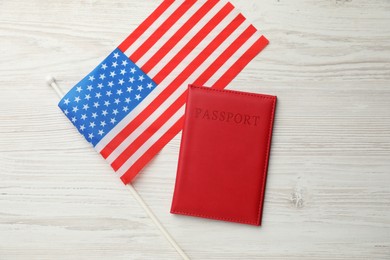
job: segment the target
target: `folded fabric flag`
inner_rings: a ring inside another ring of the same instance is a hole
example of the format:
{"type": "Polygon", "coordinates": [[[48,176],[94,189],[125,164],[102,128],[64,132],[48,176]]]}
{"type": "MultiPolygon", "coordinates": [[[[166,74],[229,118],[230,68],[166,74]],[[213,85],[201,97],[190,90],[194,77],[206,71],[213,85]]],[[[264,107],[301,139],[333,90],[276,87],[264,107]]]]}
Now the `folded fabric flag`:
{"type": "Polygon", "coordinates": [[[130,34],[108,57],[66,94],[58,105],[79,131],[110,164],[125,184],[129,183],[136,175],[182,128],[186,94],[188,84],[205,85],[222,89],[268,44],[268,40],[236,10],[231,3],[217,0],[184,0],[178,1],[164,0],[155,11],[130,34]]]}

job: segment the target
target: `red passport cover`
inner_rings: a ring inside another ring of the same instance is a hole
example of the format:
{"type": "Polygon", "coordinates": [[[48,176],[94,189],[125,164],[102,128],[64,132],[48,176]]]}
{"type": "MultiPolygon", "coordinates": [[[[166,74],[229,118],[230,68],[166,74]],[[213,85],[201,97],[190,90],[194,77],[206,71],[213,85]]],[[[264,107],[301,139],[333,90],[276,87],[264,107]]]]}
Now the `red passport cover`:
{"type": "Polygon", "coordinates": [[[248,224],[260,226],[262,213],[264,195],[276,100],[275,96],[200,87],[190,85],[188,93],[176,181],[172,204],[171,213],[187,215],[248,224]]]}

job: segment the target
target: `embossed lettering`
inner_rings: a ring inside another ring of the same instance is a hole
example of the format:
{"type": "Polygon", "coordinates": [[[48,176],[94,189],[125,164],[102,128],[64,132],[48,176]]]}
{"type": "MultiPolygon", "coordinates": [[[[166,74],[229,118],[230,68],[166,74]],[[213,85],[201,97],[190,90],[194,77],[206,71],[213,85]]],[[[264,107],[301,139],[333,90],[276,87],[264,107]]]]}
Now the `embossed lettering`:
{"type": "Polygon", "coordinates": [[[202,111],[202,109],[200,108],[195,108],[195,116],[197,119],[200,115],[202,111]]]}
{"type": "Polygon", "coordinates": [[[205,111],[203,115],[203,119],[210,119],[209,112],[210,111],[206,110],[205,111]]]}
{"type": "Polygon", "coordinates": [[[204,120],[211,120],[215,121],[218,120],[223,122],[236,124],[239,125],[256,126],[259,124],[260,120],[260,116],[240,113],[236,113],[228,111],[224,111],[205,109],[197,107],[194,112],[195,112],[195,118],[198,118],[204,120]]]}
{"type": "Polygon", "coordinates": [[[242,120],[242,115],[238,113],[234,116],[234,121],[236,124],[240,124],[242,120]]]}
{"type": "Polygon", "coordinates": [[[221,110],[219,120],[221,121],[225,121],[225,113],[226,112],[222,111],[221,110]]]}
{"type": "Polygon", "coordinates": [[[228,112],[227,119],[227,120],[225,121],[230,122],[231,119],[233,118],[234,114],[230,112],[228,112]]]}
{"type": "Polygon", "coordinates": [[[260,116],[254,116],[254,125],[257,126],[257,122],[259,121],[256,121],[260,119],[260,116]]]}
{"type": "Polygon", "coordinates": [[[217,120],[218,116],[218,111],[216,110],[215,109],[212,113],[212,118],[210,119],[214,120],[217,120]]]}

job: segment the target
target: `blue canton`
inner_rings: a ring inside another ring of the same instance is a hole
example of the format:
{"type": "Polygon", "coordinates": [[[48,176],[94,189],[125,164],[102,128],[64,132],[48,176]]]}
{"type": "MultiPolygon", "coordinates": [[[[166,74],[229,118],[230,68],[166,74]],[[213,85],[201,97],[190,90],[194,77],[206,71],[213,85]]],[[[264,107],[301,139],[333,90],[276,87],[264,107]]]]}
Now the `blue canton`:
{"type": "Polygon", "coordinates": [[[94,146],[109,132],[147,96],[157,85],[136,65],[123,53],[119,49],[115,49],[105,60],[66,94],[60,102],[59,106],[64,113],[71,121],[83,136],[94,146]]]}

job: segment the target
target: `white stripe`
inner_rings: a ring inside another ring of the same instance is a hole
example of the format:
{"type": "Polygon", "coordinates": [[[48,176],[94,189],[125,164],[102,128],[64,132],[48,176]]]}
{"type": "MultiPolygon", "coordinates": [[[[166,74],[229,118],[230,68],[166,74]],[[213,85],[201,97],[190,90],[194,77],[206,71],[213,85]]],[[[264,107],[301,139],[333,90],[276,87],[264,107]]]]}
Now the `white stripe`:
{"type": "Polygon", "coordinates": [[[158,51],[159,51],[164,44],[193,16],[193,14],[197,11],[204,5],[206,1],[204,0],[201,1],[199,0],[188,9],[187,12],[178,19],[160,38],[161,39],[156,39],[156,41],[149,50],[142,54],[143,55],[137,62],[137,66],[141,67],[158,51]]]}
{"type": "MultiPolygon", "coordinates": [[[[243,22],[224,42],[217,47],[213,54],[209,55],[205,60],[188,78],[185,83],[178,87],[152,114],[132,133],[105,159],[111,164],[129,145],[153,123],[183,92],[187,89],[187,85],[195,80],[211,65],[215,58],[220,56],[224,50],[226,50],[237,37],[249,26],[249,23],[243,22]]],[[[167,77],[159,84],[160,90],[162,90],[169,86],[175,79],[189,64],[209,43],[212,39],[209,41],[202,42],[203,48],[196,49],[192,54],[187,56],[182,62],[179,66],[174,69],[171,74],[174,77],[167,77]]],[[[114,129],[110,130],[113,131],[114,129]]]]}
{"type": "MultiPolygon", "coordinates": [[[[127,115],[109,132],[103,137],[95,147],[97,152],[101,152],[108,143],[124,128],[138,115],[142,112],[144,108],[148,106],[166,87],[159,84],[146,98],[127,115]]],[[[170,74],[164,81],[168,80],[173,81],[180,72],[201,52],[218,34],[224,28],[238,15],[238,11],[231,13],[222,20],[199,44],[176,68],[175,70],[170,73],[170,74]]],[[[116,154],[115,158],[118,156],[116,154]]]]}
{"type": "MultiPolygon", "coordinates": [[[[146,147],[143,146],[135,152],[131,157],[131,158],[124,163],[120,169],[118,169],[117,173],[121,176],[133,165],[135,161],[139,159],[150,147],[150,146],[145,150],[146,147]]],[[[180,118],[184,113],[184,109],[185,107],[183,106],[160,128],[161,132],[167,132],[180,118]]],[[[152,143],[154,143],[162,136],[158,133],[156,133],[151,137],[150,137],[148,141],[152,143]]]]}
{"type": "MultiPolygon", "coordinates": [[[[180,41],[176,43],[175,47],[170,50],[162,60],[160,60],[158,64],[161,64],[161,68],[167,64],[167,62],[171,60],[173,56],[169,56],[170,53],[176,54],[178,52],[187,44],[189,40],[193,38],[196,34],[198,32],[220,11],[225,4],[224,1],[220,1],[199,21],[195,24],[193,26],[180,41]]],[[[137,63],[138,66],[141,67],[147,62],[149,58],[157,52],[163,44],[171,38],[171,36],[167,37],[163,36],[164,40],[162,42],[161,39],[159,44],[156,43],[154,47],[148,52],[148,55],[144,55],[137,63]]],[[[148,73],[148,75],[153,75],[152,78],[156,73],[152,74],[148,73]]]]}
{"type": "Polygon", "coordinates": [[[262,34],[258,31],[256,31],[242,46],[242,47],[237,50],[218,70],[205,84],[205,86],[213,86],[214,83],[223,76],[224,73],[242,56],[255,42],[261,38],[262,34]]]}
{"type": "MultiPolygon", "coordinates": [[[[136,151],[117,171],[118,174],[122,175],[143,155],[155,142],[161,138],[180,117],[184,115],[184,111],[185,105],[183,105],[163,126],[136,151]]],[[[251,36],[228,60],[225,64],[227,66],[222,66],[216,73],[223,75],[243,54],[262,36],[257,32],[251,36]]],[[[210,80],[206,83],[212,85],[216,82],[215,78],[212,80],[210,80]]]]}
{"type": "Polygon", "coordinates": [[[183,0],[177,0],[167,8],[158,18],[153,23],[136,41],[124,52],[128,57],[132,54],[150,37],[152,33],[154,33],[163,22],[168,19],[173,12],[185,1],[183,0]]]}

